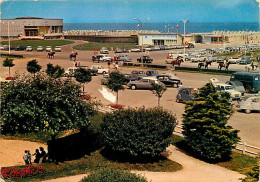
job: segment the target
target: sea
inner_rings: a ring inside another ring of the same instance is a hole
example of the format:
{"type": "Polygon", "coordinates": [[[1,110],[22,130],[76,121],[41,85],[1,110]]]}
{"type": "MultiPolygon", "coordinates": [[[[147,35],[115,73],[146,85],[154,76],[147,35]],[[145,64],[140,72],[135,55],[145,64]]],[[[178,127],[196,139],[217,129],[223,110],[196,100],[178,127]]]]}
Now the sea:
{"type": "MultiPolygon", "coordinates": [[[[224,23],[202,23],[188,22],[190,23],[186,23],[186,33],[201,33],[217,31],[259,31],[259,27],[258,23],[250,22],[246,22],[224,23]]],[[[137,23],[64,23],[64,29],[65,31],[74,30],[99,30],[105,31],[128,30],[140,30],[137,23]]],[[[182,33],[183,31],[183,23],[144,23],[143,25],[143,29],[146,30],[156,30],[162,32],[168,33],[172,32],[176,33],[177,32],[182,33]]]]}

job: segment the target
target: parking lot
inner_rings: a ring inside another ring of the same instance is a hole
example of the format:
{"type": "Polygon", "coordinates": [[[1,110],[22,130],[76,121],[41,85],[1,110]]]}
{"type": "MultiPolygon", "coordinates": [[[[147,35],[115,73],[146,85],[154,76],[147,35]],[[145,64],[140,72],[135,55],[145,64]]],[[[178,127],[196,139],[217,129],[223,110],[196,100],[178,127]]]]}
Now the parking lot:
{"type": "MultiPolygon", "coordinates": [[[[20,74],[26,72],[26,66],[27,62],[33,59],[36,59],[45,71],[47,63],[58,64],[66,69],[73,66],[73,61],[68,60],[71,52],[72,45],[67,45],[62,47],[62,52],[57,52],[55,55],[55,59],[47,59],[47,52],[40,52],[12,51],[12,53],[19,54],[23,54],[25,58],[13,60],[15,65],[11,70],[12,75],[16,72],[20,74]]],[[[260,136],[259,113],[246,114],[242,112],[235,112],[228,122],[232,126],[236,129],[240,130],[239,136],[242,138],[242,141],[255,146],[260,147],[260,136]]],[[[157,106],[157,97],[149,90],[134,90],[127,89],[119,92],[119,103],[127,107],[153,107],[157,106]]],[[[199,88],[208,82],[210,78],[216,78],[221,82],[225,82],[229,80],[230,76],[215,75],[183,72],[174,72],[181,80],[183,84],[183,87],[199,88]]],[[[184,114],[185,104],[176,102],[177,88],[168,88],[161,99],[161,106],[176,115],[180,126],[182,118],[182,114],[184,114]]],[[[100,84],[100,79],[103,75],[93,76],[91,82],[87,84],[85,90],[94,98],[106,106],[112,103],[105,99],[99,91],[105,86],[100,84]]],[[[93,63],[91,58],[93,55],[93,51],[78,51],[77,62],[80,62],[80,65],[90,66],[95,65],[102,65],[107,68],[108,67],[106,62],[97,63],[93,63]]],[[[169,51],[169,50],[162,51],[150,52],[149,55],[154,60],[153,64],[165,64],[165,60],[169,51]]],[[[244,71],[245,65],[234,64],[230,65],[230,70],[240,71],[244,71]]],[[[144,53],[127,53],[128,56],[132,58],[133,62],[144,53]]],[[[0,67],[0,76],[4,77],[8,77],[8,68],[0,67]]],[[[134,68],[119,67],[119,71],[123,73],[130,73],[134,68]]],[[[181,66],[198,67],[197,63],[192,63],[188,61],[181,64],[181,66]]],[[[172,70],[159,70],[159,73],[166,73],[164,72],[172,73],[172,70]]],[[[218,63],[213,63],[210,68],[217,69],[218,63]]],[[[110,52],[110,56],[113,57],[114,53],[110,52]]],[[[83,41],[78,41],[75,43],[83,43],[83,41]]],[[[3,58],[1,58],[1,66],[2,64],[3,58]]],[[[237,104],[235,100],[233,104],[237,104]]],[[[112,66],[111,64],[111,70],[113,70],[112,66]]]]}

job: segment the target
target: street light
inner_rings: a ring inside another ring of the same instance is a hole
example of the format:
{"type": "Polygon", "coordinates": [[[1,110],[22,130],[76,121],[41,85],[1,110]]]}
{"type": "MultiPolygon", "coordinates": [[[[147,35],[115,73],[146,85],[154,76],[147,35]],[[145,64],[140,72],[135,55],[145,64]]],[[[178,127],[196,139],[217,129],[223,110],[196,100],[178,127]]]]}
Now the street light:
{"type": "MultiPolygon", "coordinates": [[[[9,22],[12,22],[13,25],[15,23],[11,20],[8,20],[7,23],[8,28],[8,32],[9,46],[9,55],[10,53],[10,41],[9,28],[10,30],[9,26],[9,22]]],[[[3,24],[5,23],[4,21],[3,24]]]]}
{"type": "MultiPolygon", "coordinates": [[[[139,22],[141,30],[143,31],[143,23],[137,18],[132,19],[135,20],[139,22]]],[[[142,38],[141,50],[143,53],[143,35],[142,38]]],[[[149,16],[144,22],[144,23],[149,20],[149,16]]],[[[142,59],[142,68],[143,66],[143,57],[142,59]]]]}
{"type": "Polygon", "coordinates": [[[184,44],[184,62],[185,60],[185,24],[189,22],[189,20],[182,20],[179,22],[183,22],[184,24],[184,36],[183,40],[184,44]]]}

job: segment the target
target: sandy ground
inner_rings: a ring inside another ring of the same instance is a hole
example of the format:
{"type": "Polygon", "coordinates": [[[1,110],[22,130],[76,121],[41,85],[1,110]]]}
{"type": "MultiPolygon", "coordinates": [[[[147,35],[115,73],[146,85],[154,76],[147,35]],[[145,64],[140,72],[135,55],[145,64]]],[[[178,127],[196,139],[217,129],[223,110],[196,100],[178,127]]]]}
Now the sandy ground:
{"type": "MultiPolygon", "coordinates": [[[[35,149],[39,149],[39,147],[43,146],[45,150],[47,150],[47,146],[45,144],[41,144],[39,143],[26,141],[18,140],[5,140],[0,138],[0,167],[5,167],[19,165],[24,165],[23,156],[25,150],[30,150],[31,154],[35,153],[35,149]]],[[[32,162],[34,159],[34,157],[32,155],[32,162]]]]}
{"type": "MultiPolygon", "coordinates": [[[[240,182],[239,178],[243,178],[244,176],[236,172],[231,171],[219,166],[209,164],[193,158],[187,155],[181,151],[177,148],[171,145],[171,146],[167,148],[167,152],[170,154],[168,158],[175,161],[179,163],[183,166],[182,170],[175,172],[159,172],[137,171],[132,171],[132,172],[140,174],[146,177],[148,181],[157,182],[186,182],[190,181],[195,182],[240,182]]],[[[44,182],[77,182],[87,175],[87,174],[78,175],[50,180],[44,182]]]]}

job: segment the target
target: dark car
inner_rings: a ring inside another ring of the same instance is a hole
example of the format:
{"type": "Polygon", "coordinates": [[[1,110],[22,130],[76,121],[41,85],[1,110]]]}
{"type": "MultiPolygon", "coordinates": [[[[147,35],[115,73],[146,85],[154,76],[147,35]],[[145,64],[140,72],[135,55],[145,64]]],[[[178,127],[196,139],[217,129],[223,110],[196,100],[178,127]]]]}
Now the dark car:
{"type": "Polygon", "coordinates": [[[147,76],[143,70],[134,70],[130,73],[132,74],[125,74],[125,79],[126,77],[127,82],[132,81],[138,80],[143,77],[146,77],[147,76]]]}
{"type": "Polygon", "coordinates": [[[16,48],[15,46],[15,51],[20,51],[25,50],[25,47],[23,46],[17,46],[16,48]]]}
{"type": "Polygon", "coordinates": [[[137,62],[142,63],[152,63],[153,62],[153,58],[152,60],[149,56],[142,56],[142,57],[137,59],[137,62]]]}
{"type": "Polygon", "coordinates": [[[169,75],[163,74],[165,75],[159,75],[158,74],[157,79],[163,83],[167,86],[174,87],[178,87],[181,82],[179,79],[172,79],[169,75]]]}
{"type": "Polygon", "coordinates": [[[180,102],[193,100],[194,96],[192,93],[192,90],[194,89],[190,88],[180,88],[178,93],[176,97],[176,102],[180,103],[178,102],[180,102]]]}
{"type": "Polygon", "coordinates": [[[158,76],[159,75],[158,71],[154,70],[148,70],[146,73],[147,76],[158,76]]]}
{"type": "Polygon", "coordinates": [[[240,64],[250,64],[252,62],[250,58],[248,57],[242,57],[239,63],[240,64]]]}

